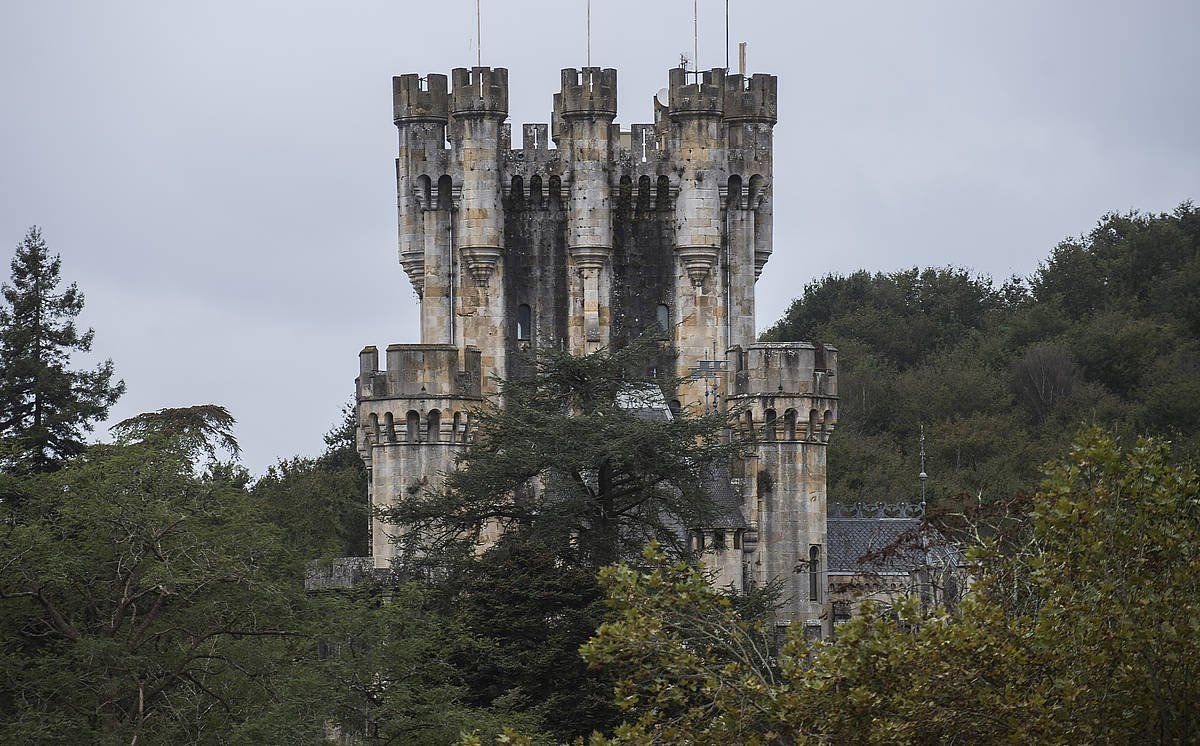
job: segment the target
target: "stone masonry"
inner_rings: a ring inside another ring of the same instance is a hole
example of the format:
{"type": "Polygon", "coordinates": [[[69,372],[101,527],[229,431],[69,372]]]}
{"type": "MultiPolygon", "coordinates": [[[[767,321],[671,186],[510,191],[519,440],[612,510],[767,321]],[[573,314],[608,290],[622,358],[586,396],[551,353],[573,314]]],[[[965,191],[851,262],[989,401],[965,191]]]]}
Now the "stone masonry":
{"type": "MultiPolygon", "coordinates": [[[[579,354],[626,343],[648,329],[657,329],[674,350],[661,361],[683,377],[700,368],[713,371],[709,377],[694,376],[672,396],[672,409],[736,406],[757,440],[755,455],[734,466],[721,490],[729,504],[721,526],[692,526],[692,545],[719,574],[718,582],[738,588],[782,577],[790,595],[779,622],[818,626],[825,609],[823,574],[814,598],[810,576],[826,567],[826,444],[837,420],[836,351],[820,344],[755,342],[755,283],[772,251],[772,129],[776,119],[776,77],[671,69],[666,103],[654,101],[654,123],[616,125],[617,72],[607,68],[564,69],[550,124],[523,124],[521,148],[511,148],[506,68],[457,68],[451,74],[403,75],[393,79],[394,120],[400,136],[396,169],[399,221],[399,260],[421,301],[421,344],[389,345],[382,368],[376,347],[362,351],[357,385],[359,449],[369,470],[371,507],[388,506],[407,490],[418,489],[452,466],[454,453],[471,438],[471,409],[496,390],[493,379],[524,375],[517,351],[554,345],[579,354]]],[[[375,522],[371,530],[374,567],[389,568],[396,552],[390,535],[404,529],[375,522]]]]}

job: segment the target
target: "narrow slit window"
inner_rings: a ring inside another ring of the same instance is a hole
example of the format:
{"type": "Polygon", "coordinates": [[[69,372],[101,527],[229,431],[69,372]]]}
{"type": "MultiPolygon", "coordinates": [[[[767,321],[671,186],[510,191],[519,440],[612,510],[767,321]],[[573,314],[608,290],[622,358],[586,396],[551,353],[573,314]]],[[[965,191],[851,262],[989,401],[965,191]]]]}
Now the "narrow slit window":
{"type": "Polygon", "coordinates": [[[517,309],[516,330],[516,336],[518,341],[529,341],[531,338],[532,328],[532,316],[531,307],[527,304],[520,304],[517,309]]]}
{"type": "Polygon", "coordinates": [[[667,304],[658,304],[656,312],[656,321],[659,331],[664,337],[670,333],[671,325],[671,318],[670,309],[667,304]]]}
{"type": "Polygon", "coordinates": [[[809,592],[810,600],[816,602],[821,602],[820,575],[820,545],[811,545],[809,555],[809,592]]]}

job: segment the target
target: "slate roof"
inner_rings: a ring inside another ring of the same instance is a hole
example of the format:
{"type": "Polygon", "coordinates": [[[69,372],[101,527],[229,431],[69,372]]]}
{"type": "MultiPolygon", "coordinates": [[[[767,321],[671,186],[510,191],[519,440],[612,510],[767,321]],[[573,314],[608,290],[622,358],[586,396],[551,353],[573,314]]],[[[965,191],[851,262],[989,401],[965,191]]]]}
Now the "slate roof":
{"type": "Polygon", "coordinates": [[[857,504],[849,506],[835,503],[830,505],[827,524],[828,572],[836,573],[907,572],[911,569],[931,564],[937,557],[957,562],[961,553],[947,545],[941,535],[933,529],[922,528],[923,506],[919,504],[857,504]],[[881,556],[871,556],[885,549],[881,556]]]}
{"type": "Polygon", "coordinates": [[[716,514],[705,528],[722,529],[748,528],[749,524],[741,510],[741,491],[734,486],[730,469],[727,465],[717,465],[706,470],[705,480],[708,492],[716,506],[716,514]]]}

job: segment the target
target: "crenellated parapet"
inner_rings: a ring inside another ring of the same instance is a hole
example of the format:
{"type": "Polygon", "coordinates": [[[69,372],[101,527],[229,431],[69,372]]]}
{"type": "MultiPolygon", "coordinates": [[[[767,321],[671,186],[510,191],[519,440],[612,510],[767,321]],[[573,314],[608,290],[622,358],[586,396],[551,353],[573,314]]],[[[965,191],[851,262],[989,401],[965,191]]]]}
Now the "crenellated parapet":
{"type": "Polygon", "coordinates": [[[467,349],[463,355],[458,348],[449,345],[393,344],[386,349],[386,365],[381,369],[378,349],[372,345],[363,349],[360,355],[360,372],[356,384],[360,450],[369,466],[378,461],[373,451],[375,447],[427,444],[464,444],[468,441],[470,412],[482,402],[480,350],[467,349]]]}
{"type": "Polygon", "coordinates": [[[769,74],[755,74],[748,77],[740,75],[729,75],[724,77],[723,102],[723,116],[727,122],[760,122],[774,125],[777,121],[777,77],[769,74]]]}
{"type": "Polygon", "coordinates": [[[570,119],[578,117],[604,119],[610,120],[617,115],[617,70],[610,68],[586,67],[579,70],[569,68],[561,70],[561,89],[554,97],[554,114],[556,118],[570,119]]]}
{"type": "Polygon", "coordinates": [[[725,70],[719,68],[698,72],[689,71],[684,68],[675,68],[669,71],[668,98],[669,116],[673,119],[696,116],[713,117],[719,118],[723,115],[725,70]]]}
{"type": "Polygon", "coordinates": [[[458,347],[451,345],[421,344],[393,344],[386,348],[385,367],[380,369],[378,348],[369,345],[360,352],[360,370],[357,382],[358,400],[405,398],[455,397],[477,399],[481,397],[482,368],[480,351],[472,347],[460,352],[458,347]]]}
{"type": "Polygon", "coordinates": [[[757,342],[744,349],[737,345],[727,352],[728,365],[733,374],[727,397],[729,406],[742,409],[743,426],[764,441],[807,442],[826,443],[837,424],[837,350],[831,346],[804,342],[774,343],[757,342]]]}
{"type": "Polygon", "coordinates": [[[447,75],[432,73],[423,77],[415,73],[393,77],[393,102],[394,122],[423,122],[444,123],[448,120],[449,106],[447,75]]]}
{"type": "Polygon", "coordinates": [[[508,115],[508,72],[507,68],[473,67],[471,68],[455,68],[452,72],[452,81],[450,113],[456,117],[480,116],[503,119],[508,115]]]}

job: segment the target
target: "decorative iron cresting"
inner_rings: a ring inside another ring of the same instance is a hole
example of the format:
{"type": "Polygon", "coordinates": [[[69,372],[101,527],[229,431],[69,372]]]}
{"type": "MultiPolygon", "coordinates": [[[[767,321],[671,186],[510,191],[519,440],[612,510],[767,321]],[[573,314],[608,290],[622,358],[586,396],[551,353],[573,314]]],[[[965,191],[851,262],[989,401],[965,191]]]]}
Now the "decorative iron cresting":
{"type": "Polygon", "coordinates": [[[830,519],[919,519],[925,516],[925,502],[874,503],[856,502],[854,503],[831,503],[827,514],[830,519]]]}

